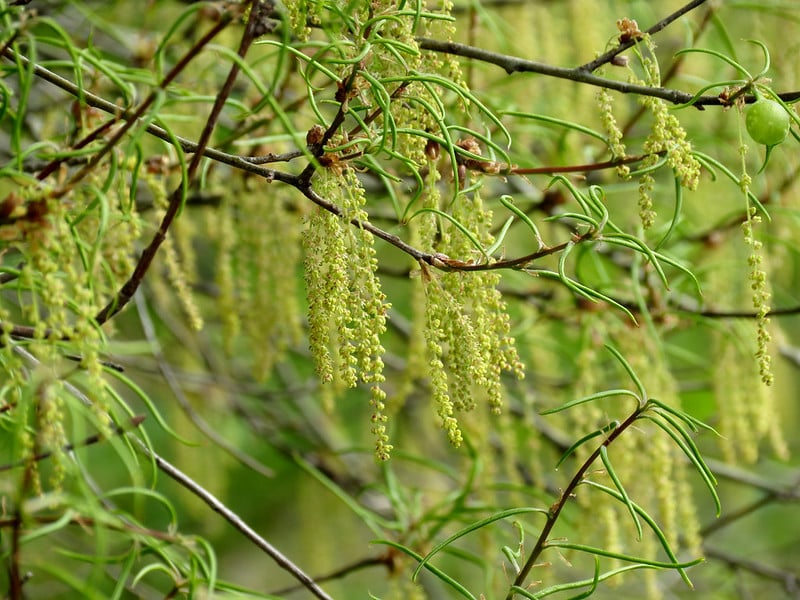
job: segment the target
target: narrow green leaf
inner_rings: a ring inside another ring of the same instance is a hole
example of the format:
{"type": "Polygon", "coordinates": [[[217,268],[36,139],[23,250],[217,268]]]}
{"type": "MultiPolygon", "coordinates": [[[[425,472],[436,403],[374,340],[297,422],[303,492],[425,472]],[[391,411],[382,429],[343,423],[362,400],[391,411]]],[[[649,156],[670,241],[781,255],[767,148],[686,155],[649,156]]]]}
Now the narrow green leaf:
{"type": "Polygon", "coordinates": [[[612,421],[611,423],[584,436],[572,444],[562,455],[554,467],[558,469],[565,459],[569,457],[579,447],[590,440],[614,430],[619,425],[619,421],[612,421]]]}
{"type": "Polygon", "coordinates": [[[557,273],[551,271],[538,269],[529,271],[536,276],[544,278],[559,280],[576,294],[586,298],[593,302],[605,302],[615,307],[625,313],[631,320],[634,324],[638,324],[637,320],[627,307],[624,306],[614,299],[576,281],[557,273]]]}
{"type": "Polygon", "coordinates": [[[641,523],[634,509],[631,501],[620,479],[616,473],[608,456],[608,449],[605,444],[600,447],[600,453],[601,459],[612,481],[619,492],[625,505],[634,522],[636,528],[638,540],[641,541],[643,533],[641,523]]]}
{"type": "MultiPolygon", "coordinates": [[[[682,567],[675,566],[680,564],[668,541],[656,522],[644,509],[633,502],[630,502],[634,509],[656,535],[661,545],[668,557],[672,562],[672,564],[667,564],[669,568],[676,568],[679,572],[683,580],[689,588],[693,588],[693,585],[682,567]]],[[[618,491],[590,480],[585,480],[584,483],[593,487],[621,501],[622,499],[618,491]]],[[[702,557],[693,562],[692,565],[703,561],[702,557]]],[[[634,561],[647,564],[645,561],[634,561]]]]}
{"type": "Polygon", "coordinates": [[[549,222],[554,221],[559,221],[567,219],[573,219],[580,222],[585,223],[590,226],[591,229],[598,232],[600,228],[600,223],[591,216],[573,212],[563,212],[556,215],[553,215],[545,218],[545,221],[549,222]]]}
{"type": "Polygon", "coordinates": [[[497,250],[501,247],[508,232],[511,226],[514,222],[514,216],[509,216],[499,232],[495,241],[485,252],[487,256],[492,257],[497,250]]]}
{"type": "Polygon", "coordinates": [[[680,178],[674,177],[675,204],[674,206],[673,215],[667,230],[658,243],[654,247],[654,251],[656,252],[666,244],[675,231],[677,227],[680,218],[683,213],[683,187],[680,182],[680,178]]]}
{"type": "Polygon", "coordinates": [[[650,398],[649,403],[654,405],[663,410],[684,421],[694,430],[696,430],[701,428],[711,432],[717,436],[722,437],[720,433],[716,431],[713,427],[700,420],[686,412],[676,409],[654,398],[650,398]]]}
{"type": "MultiPolygon", "coordinates": [[[[667,433],[695,467],[713,498],[715,505],[717,518],[721,515],[721,503],[715,488],[716,484],[716,480],[701,457],[696,451],[696,446],[687,444],[682,437],[666,424],[666,423],[647,415],[642,416],[654,423],[660,428],[667,433]]],[[[666,418],[666,414],[661,414],[661,418],[666,418]]],[[[685,430],[679,428],[679,431],[684,432],[685,430]]]]}
{"type": "MultiPolygon", "coordinates": [[[[461,595],[470,600],[478,600],[475,596],[468,591],[464,586],[442,571],[429,563],[425,563],[425,569],[434,575],[461,595]]],[[[386,545],[396,549],[419,561],[423,560],[422,556],[418,554],[409,548],[391,540],[379,540],[372,541],[372,543],[386,545]]]]}
{"type": "Polygon", "coordinates": [[[614,552],[601,548],[559,540],[554,540],[547,543],[546,547],[554,547],[573,550],[608,558],[660,568],[682,570],[696,565],[704,561],[703,557],[688,561],[681,562],[676,559],[672,562],[658,561],[637,556],[614,552]]]}
{"type": "Polygon", "coordinates": [[[536,512],[544,515],[548,515],[548,510],[539,508],[529,507],[520,507],[502,511],[479,521],[470,524],[438,544],[423,558],[412,574],[412,580],[416,580],[420,570],[427,567],[428,563],[435,555],[458,539],[482,528],[494,522],[519,514],[536,512]]]}
{"type": "Polygon", "coordinates": [[[412,220],[419,215],[425,213],[432,213],[449,221],[456,227],[485,258],[487,262],[491,262],[491,257],[478,240],[466,227],[450,214],[438,209],[430,207],[425,207],[417,211],[408,218],[412,220]]]}
{"type": "Polygon", "coordinates": [[[499,199],[501,203],[505,207],[520,219],[533,233],[538,245],[537,250],[541,250],[545,245],[539,230],[535,224],[525,212],[515,205],[511,196],[507,195],[501,195],[499,199]]]}
{"type": "Polygon", "coordinates": [[[521,111],[501,111],[500,114],[519,118],[528,119],[554,125],[578,132],[594,138],[608,146],[608,142],[607,137],[603,134],[578,123],[573,122],[543,114],[529,113],[521,111]]]}
{"type": "MultiPolygon", "coordinates": [[[[710,164],[720,170],[724,175],[738,186],[741,186],[740,178],[736,176],[733,172],[718,160],[704,153],[694,150],[692,154],[702,162],[710,164]]],[[[771,222],[771,218],[768,212],[756,195],[748,189],[747,194],[748,198],[764,217],[769,222],[771,222]]]]}
{"type": "Polygon", "coordinates": [[[387,519],[374,512],[369,510],[357,502],[351,495],[314,466],[296,453],[293,457],[295,461],[300,467],[311,475],[320,483],[338,498],[355,514],[365,523],[374,534],[379,535],[383,533],[382,529],[393,530],[399,530],[401,526],[395,522],[387,519]]]}
{"type": "Polygon", "coordinates": [[[641,403],[641,398],[630,390],[621,388],[598,392],[581,398],[569,401],[566,403],[555,408],[545,410],[540,412],[541,415],[548,415],[563,411],[578,405],[607,397],[620,396],[629,396],[641,403]]]}
{"type": "Polygon", "coordinates": [[[177,432],[172,429],[163,417],[150,397],[143,389],[125,374],[113,369],[106,369],[105,372],[109,375],[115,378],[127,386],[147,407],[150,413],[161,428],[175,439],[185,444],[192,446],[197,446],[198,444],[180,436],[177,432]]]}
{"type": "Polygon", "coordinates": [[[590,584],[590,588],[584,592],[571,597],[567,600],[582,600],[591,596],[596,591],[600,578],[600,559],[598,556],[594,556],[594,560],[595,564],[594,570],[593,577],[590,584]]]}
{"type": "MultiPolygon", "coordinates": [[[[511,589],[529,598],[536,600],[558,593],[591,585],[593,579],[585,579],[583,580],[559,584],[543,589],[533,593],[513,585],[511,589]]],[[[624,566],[602,574],[599,576],[598,581],[602,582],[618,575],[635,570],[644,569],[659,569],[651,565],[637,564],[624,566]]]]}
{"type": "Polygon", "coordinates": [[[753,77],[749,73],[746,68],[732,58],[720,52],[711,49],[695,48],[685,48],[675,53],[676,57],[684,54],[695,53],[701,53],[716,57],[717,58],[728,64],[738,71],[748,80],[752,81],[753,77]]]}
{"type": "Polygon", "coordinates": [[[669,290],[669,283],[665,273],[662,268],[656,254],[650,249],[644,241],[634,236],[627,234],[604,234],[599,238],[603,241],[610,244],[629,248],[644,255],[656,271],[665,288],[669,290]]]}
{"type": "Polygon", "coordinates": [[[648,398],[646,391],[643,384],[636,374],[633,369],[618,350],[609,344],[605,344],[605,348],[614,355],[614,356],[623,367],[637,388],[641,404],[644,405],[648,398]]]}

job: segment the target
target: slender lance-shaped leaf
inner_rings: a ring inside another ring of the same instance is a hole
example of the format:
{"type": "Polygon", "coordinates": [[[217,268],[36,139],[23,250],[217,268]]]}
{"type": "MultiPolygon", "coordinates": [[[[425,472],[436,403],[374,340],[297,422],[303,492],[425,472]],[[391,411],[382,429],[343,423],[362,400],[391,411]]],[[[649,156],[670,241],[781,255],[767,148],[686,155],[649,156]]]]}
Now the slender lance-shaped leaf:
{"type": "Polygon", "coordinates": [[[418,210],[409,218],[409,220],[413,219],[420,214],[428,212],[433,213],[451,222],[470,242],[484,257],[487,261],[491,261],[491,257],[478,240],[463,224],[451,215],[438,209],[430,207],[426,207],[418,210]]]}
{"type": "Polygon", "coordinates": [[[568,288],[578,295],[588,299],[593,302],[605,302],[617,308],[626,314],[634,324],[638,324],[637,320],[629,309],[612,298],[574,280],[565,275],[545,270],[536,270],[531,272],[540,277],[545,278],[559,280],[568,288]]]}
{"type": "Polygon", "coordinates": [[[496,251],[501,247],[510,228],[514,221],[514,215],[507,218],[498,235],[496,241],[485,251],[488,256],[493,256],[496,251]]]}
{"type": "Polygon", "coordinates": [[[683,452],[696,468],[713,498],[715,504],[717,517],[721,516],[721,502],[716,491],[716,480],[713,474],[705,463],[694,442],[690,440],[688,432],[679,425],[676,420],[672,420],[665,412],[658,415],[663,419],[669,421],[672,426],[676,428],[675,430],[661,420],[648,415],[643,417],[651,421],[668,434],[683,452]]]}
{"type": "MultiPolygon", "coordinates": [[[[470,600],[476,600],[478,599],[461,584],[441,570],[428,563],[425,563],[425,569],[431,573],[464,597],[470,600]]],[[[386,545],[396,549],[419,561],[424,560],[421,555],[403,545],[390,540],[375,540],[371,543],[386,545]]]]}
{"type": "Polygon", "coordinates": [[[620,494],[633,520],[636,527],[638,540],[642,540],[642,530],[641,523],[632,505],[632,503],[619,477],[615,471],[608,455],[608,449],[606,445],[600,446],[600,456],[605,467],[609,475],[620,494]]]}
{"type": "Polygon", "coordinates": [[[528,215],[513,203],[513,198],[508,195],[502,195],[499,199],[503,206],[516,215],[533,233],[538,245],[537,251],[542,249],[545,245],[538,228],[528,215]]]}
{"type": "Polygon", "coordinates": [[[565,459],[574,453],[576,449],[593,438],[606,434],[615,429],[619,425],[619,421],[612,421],[611,423],[584,436],[572,444],[562,455],[554,468],[558,469],[565,459]]]}
{"type": "Polygon", "coordinates": [[[615,356],[614,357],[618,360],[634,383],[639,393],[640,402],[642,406],[647,402],[648,396],[643,384],[636,374],[633,369],[618,350],[607,343],[604,347],[615,356]]]}
{"type": "Polygon", "coordinates": [[[522,507],[505,510],[469,525],[438,544],[423,558],[412,574],[412,580],[416,580],[420,570],[426,568],[430,559],[443,549],[458,539],[482,528],[492,523],[514,515],[535,512],[547,515],[549,510],[533,507],[522,507]]]}
{"type": "MultiPolygon", "coordinates": [[[[658,539],[667,556],[673,563],[665,563],[671,568],[677,568],[683,580],[689,588],[693,588],[693,585],[680,564],[665,535],[656,522],[644,509],[634,502],[631,502],[631,506],[654,533],[658,539]]],[[[618,491],[591,480],[584,480],[584,484],[588,485],[605,493],[622,502],[622,497],[618,491]]],[[[701,558],[691,563],[692,566],[704,560],[701,558]]],[[[647,561],[642,561],[636,560],[635,562],[645,563],[647,561]]]]}
{"type": "Polygon", "coordinates": [[[665,411],[682,420],[694,430],[703,429],[711,432],[720,438],[722,435],[709,425],[687,413],[676,409],[654,398],[650,398],[649,403],[656,406],[662,410],[665,411]]]}
{"type": "Polygon", "coordinates": [[[578,405],[607,397],[620,396],[629,396],[637,400],[637,402],[641,402],[641,398],[633,392],[629,390],[620,388],[598,392],[593,394],[570,401],[558,407],[541,411],[540,414],[545,415],[554,414],[571,408],[578,405]]]}
{"type": "MultiPolygon", "coordinates": [[[[558,593],[591,585],[595,578],[554,585],[534,593],[518,586],[512,586],[512,590],[525,597],[531,599],[536,600],[558,593]]],[[[600,574],[598,578],[598,582],[603,582],[613,577],[630,571],[642,569],[659,569],[651,565],[635,564],[633,565],[628,565],[600,574]]]]}
{"type": "Polygon", "coordinates": [[[704,561],[703,557],[689,561],[681,562],[676,559],[672,562],[658,561],[621,553],[614,552],[601,548],[580,544],[563,541],[548,542],[547,546],[568,549],[628,562],[638,563],[660,568],[671,568],[681,570],[694,566],[704,561]]]}

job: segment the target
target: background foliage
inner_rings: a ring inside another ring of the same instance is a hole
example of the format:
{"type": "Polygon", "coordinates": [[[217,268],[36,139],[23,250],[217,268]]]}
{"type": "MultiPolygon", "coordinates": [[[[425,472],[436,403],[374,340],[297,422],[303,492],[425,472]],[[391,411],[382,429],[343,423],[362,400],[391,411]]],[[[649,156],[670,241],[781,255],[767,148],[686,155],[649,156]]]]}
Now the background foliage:
{"type": "Polygon", "coordinates": [[[798,254],[796,64],[800,10],[794,2],[678,1],[291,2],[34,2],[0,2],[0,248],[0,426],[2,590],[10,598],[319,597],[441,598],[642,597],[797,597],[799,586],[797,375],[798,254]],[[748,137],[747,107],[758,99],[774,101],[783,142],[767,148],[748,137]]]}

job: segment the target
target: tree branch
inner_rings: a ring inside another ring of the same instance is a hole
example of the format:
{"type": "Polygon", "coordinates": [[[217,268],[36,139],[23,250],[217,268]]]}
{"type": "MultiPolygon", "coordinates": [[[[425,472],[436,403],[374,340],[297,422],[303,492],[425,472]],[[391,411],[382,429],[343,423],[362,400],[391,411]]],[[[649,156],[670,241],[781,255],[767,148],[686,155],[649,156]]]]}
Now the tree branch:
{"type": "MultiPolygon", "coordinates": [[[[158,469],[199,498],[260,549],[268,555],[277,565],[288,572],[315,596],[321,600],[333,600],[315,582],[315,581],[256,532],[234,512],[207,490],[182,471],[164,459],[153,450],[143,441],[128,431],[124,433],[133,444],[136,450],[146,457],[154,462],[158,469]]],[[[64,389],[86,406],[93,406],[92,401],[78,388],[68,381],[62,381],[64,389]]],[[[17,345],[13,350],[32,365],[39,365],[40,361],[32,354],[24,348],[17,345]]]]}
{"type": "Polygon", "coordinates": [[[800,574],[796,573],[757,561],[750,559],[736,556],[724,550],[710,546],[704,545],[703,549],[706,556],[723,562],[733,569],[742,569],[759,576],[779,582],[790,596],[797,597],[800,587],[800,574]]]}
{"type": "MultiPolygon", "coordinates": [[[[584,71],[592,72],[601,66],[612,61],[614,57],[635,45],[636,39],[631,39],[625,42],[621,42],[619,45],[593,60],[577,68],[584,71]]],[[[685,14],[705,3],[707,0],[693,0],[676,11],[665,17],[644,32],[651,35],[664,29],[670,24],[685,14]]]]}
{"type": "MultiPolygon", "coordinates": [[[[560,67],[549,64],[524,59],[458,43],[427,38],[416,38],[422,49],[470,58],[501,67],[509,74],[517,72],[531,72],[613,90],[623,93],[655,97],[676,104],[687,104],[694,99],[695,95],[681,90],[635,84],[603,77],[595,75],[581,67],[573,68],[560,67]]],[[[694,106],[726,106],[730,103],[717,96],[703,95],[696,98],[693,103],[694,106]]],[[[800,90],[777,94],[782,100],[789,102],[800,98],[800,90]]],[[[755,96],[749,95],[743,100],[747,103],[755,102],[755,96]]]]}
{"type": "MultiPolygon", "coordinates": [[[[239,62],[233,62],[227,77],[217,96],[198,141],[198,152],[193,155],[186,172],[185,180],[180,182],[169,197],[167,209],[156,233],[149,244],[144,250],[131,276],[114,297],[95,317],[97,323],[102,324],[119,312],[131,299],[141,283],[158,250],[165,239],[168,230],[181,208],[185,191],[191,183],[203,157],[202,151],[207,145],[222,109],[233,88],[234,83],[241,68],[239,62]]],[[[243,59],[256,36],[262,15],[260,0],[250,0],[251,8],[237,54],[243,59]]]]}

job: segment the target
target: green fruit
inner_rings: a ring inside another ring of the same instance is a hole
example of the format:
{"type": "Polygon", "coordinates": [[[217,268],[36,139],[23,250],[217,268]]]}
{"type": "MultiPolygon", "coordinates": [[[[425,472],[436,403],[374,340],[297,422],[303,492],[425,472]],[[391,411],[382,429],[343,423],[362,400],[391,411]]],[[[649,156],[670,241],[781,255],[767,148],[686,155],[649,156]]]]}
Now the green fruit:
{"type": "Polygon", "coordinates": [[[772,100],[762,98],[756,101],[748,110],[746,116],[746,128],[750,136],[755,142],[769,146],[773,146],[782,142],[787,136],[790,125],[790,118],[787,112],[779,103],[772,100]]]}

